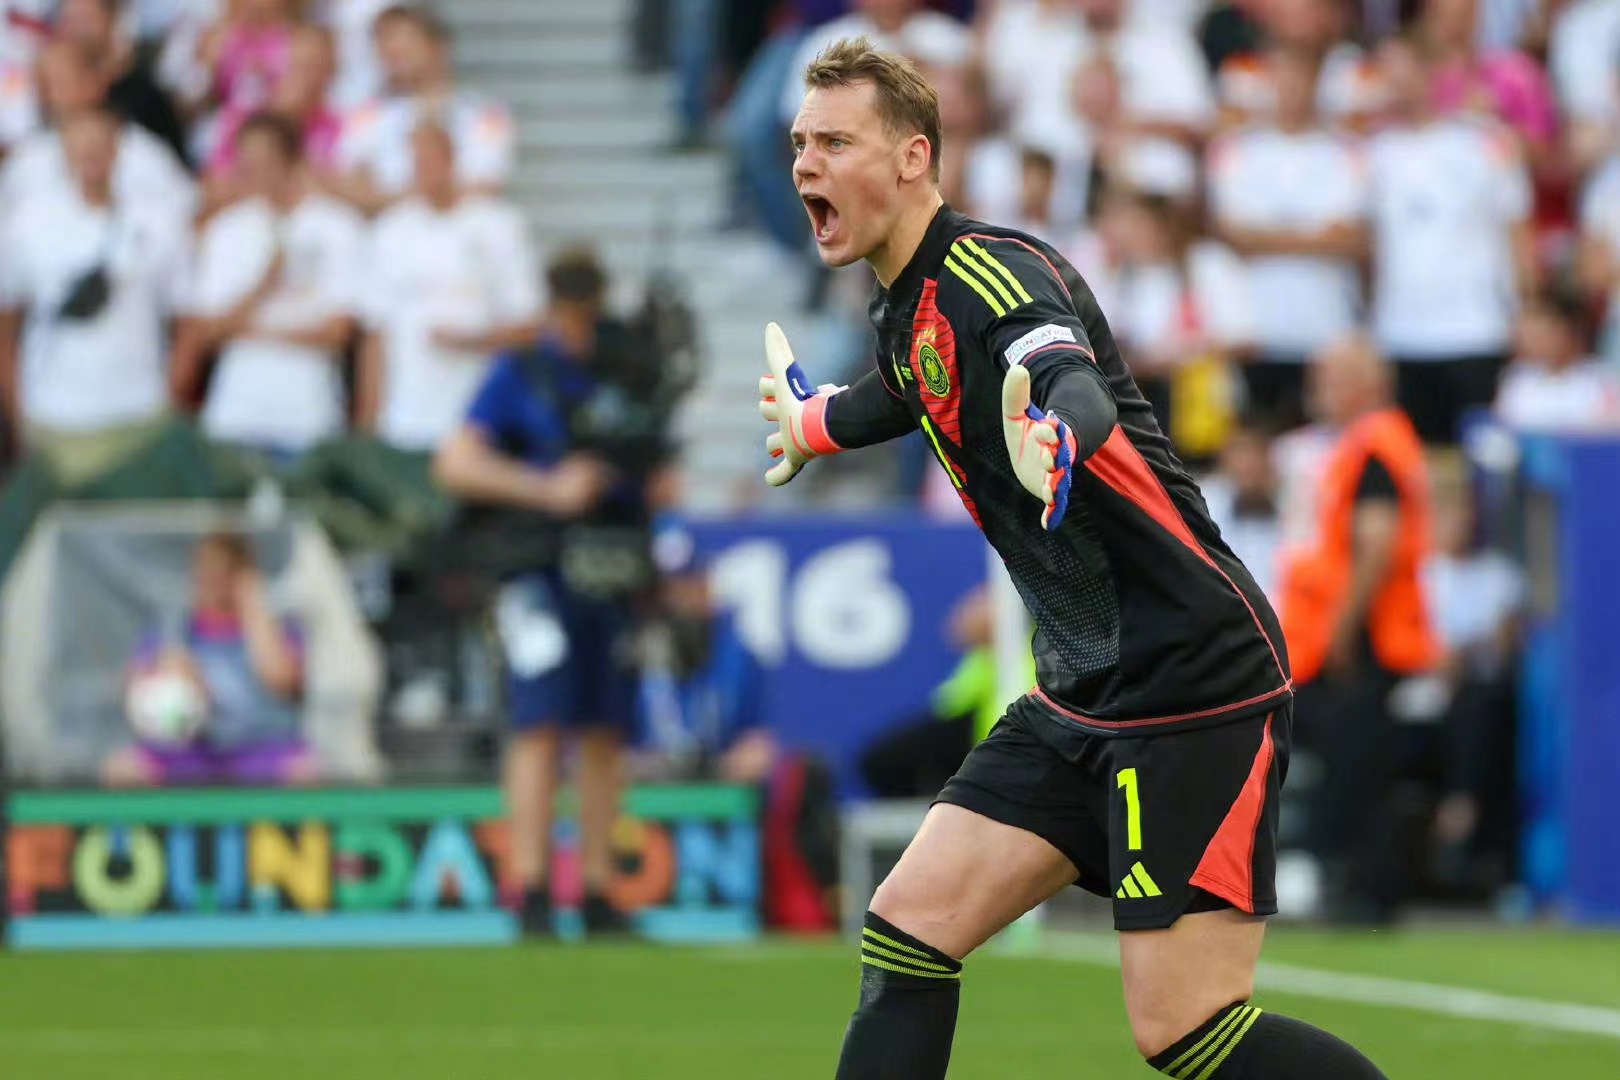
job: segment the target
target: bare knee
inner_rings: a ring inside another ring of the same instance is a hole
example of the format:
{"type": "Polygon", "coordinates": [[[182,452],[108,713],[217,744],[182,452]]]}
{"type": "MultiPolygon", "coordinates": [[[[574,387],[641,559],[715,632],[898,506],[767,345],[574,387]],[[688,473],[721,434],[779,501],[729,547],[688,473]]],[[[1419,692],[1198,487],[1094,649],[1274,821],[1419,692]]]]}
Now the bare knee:
{"type": "Polygon", "coordinates": [[[1170,929],[1125,933],[1121,940],[1122,974],[1126,1006],[1137,1048],[1146,1059],[1157,1056],[1199,1028],[1227,1006],[1253,996],[1254,973],[1264,932],[1264,922],[1227,910],[1185,915],[1170,929]]]}
{"type": "Polygon", "coordinates": [[[1209,1022],[1209,1018],[1234,1002],[1245,1001],[1254,995],[1254,988],[1230,988],[1212,995],[1222,999],[1217,1006],[1189,1006],[1186,1001],[1170,1001],[1142,1006],[1131,1006],[1131,1037],[1136,1043],[1136,1052],[1150,1061],[1209,1022]]]}
{"type": "Polygon", "coordinates": [[[510,756],[533,758],[556,756],[560,745],[560,736],[557,729],[549,725],[543,725],[516,730],[509,738],[507,751],[510,756]]]}

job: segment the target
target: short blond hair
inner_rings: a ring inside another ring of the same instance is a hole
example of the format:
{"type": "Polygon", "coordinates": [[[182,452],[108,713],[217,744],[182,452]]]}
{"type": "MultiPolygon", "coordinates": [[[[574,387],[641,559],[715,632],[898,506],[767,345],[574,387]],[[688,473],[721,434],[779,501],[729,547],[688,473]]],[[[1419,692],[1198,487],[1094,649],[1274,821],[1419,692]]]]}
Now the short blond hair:
{"type": "Polygon", "coordinates": [[[877,50],[867,37],[838,40],[821,51],[806,69],[804,77],[806,89],[871,83],[876,93],[876,108],[886,130],[897,139],[921,133],[928,141],[931,156],[930,175],[936,183],[940,180],[941,126],[938,95],[913,62],[898,54],[877,50]]]}

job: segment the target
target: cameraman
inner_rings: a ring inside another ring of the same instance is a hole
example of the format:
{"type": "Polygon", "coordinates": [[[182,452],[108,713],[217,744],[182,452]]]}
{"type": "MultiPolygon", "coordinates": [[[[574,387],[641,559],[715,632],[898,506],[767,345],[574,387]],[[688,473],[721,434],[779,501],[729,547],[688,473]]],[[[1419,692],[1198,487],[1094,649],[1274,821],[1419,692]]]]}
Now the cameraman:
{"type": "Polygon", "coordinates": [[[495,519],[506,544],[521,545],[520,557],[509,561],[496,605],[496,625],[508,666],[513,735],[507,750],[503,780],[511,818],[512,864],[523,893],[523,926],[530,933],[547,933],[552,917],[546,876],[564,728],[578,739],[585,926],[589,933],[623,929],[624,919],[605,897],[612,869],[610,836],[619,806],[623,743],[635,724],[632,603],[651,582],[649,491],[659,485],[667,458],[667,402],[661,400],[657,350],[603,314],[606,277],[590,251],[563,252],[546,271],[552,304],[536,343],[498,358],[475,397],[466,421],[437,451],[434,474],[450,493],[470,502],[507,509],[495,519]]]}

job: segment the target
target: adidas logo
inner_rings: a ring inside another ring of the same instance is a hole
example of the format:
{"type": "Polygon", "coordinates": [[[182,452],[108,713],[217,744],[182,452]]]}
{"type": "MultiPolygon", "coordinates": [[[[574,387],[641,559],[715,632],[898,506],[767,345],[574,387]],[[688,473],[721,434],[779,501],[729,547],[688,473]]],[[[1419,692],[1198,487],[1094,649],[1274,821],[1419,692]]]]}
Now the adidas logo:
{"type": "Polygon", "coordinates": [[[1141,862],[1137,862],[1125,876],[1119,889],[1116,893],[1116,899],[1134,899],[1149,898],[1161,896],[1162,892],[1148,873],[1141,862]]]}

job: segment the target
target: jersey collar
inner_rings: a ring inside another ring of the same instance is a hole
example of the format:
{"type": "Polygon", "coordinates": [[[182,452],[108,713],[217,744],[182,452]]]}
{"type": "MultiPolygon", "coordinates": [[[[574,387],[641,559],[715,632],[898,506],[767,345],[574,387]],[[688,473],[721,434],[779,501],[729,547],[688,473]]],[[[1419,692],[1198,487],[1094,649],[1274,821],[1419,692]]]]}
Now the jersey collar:
{"type": "Polygon", "coordinates": [[[905,296],[918,287],[923,276],[931,269],[939,266],[953,241],[963,216],[953,210],[948,203],[942,203],[937,210],[916,251],[887,291],[888,295],[905,296]]]}

